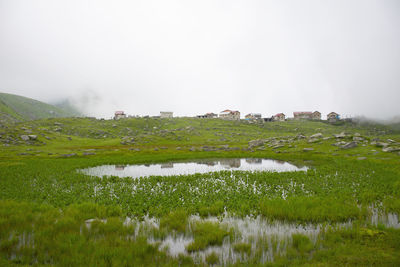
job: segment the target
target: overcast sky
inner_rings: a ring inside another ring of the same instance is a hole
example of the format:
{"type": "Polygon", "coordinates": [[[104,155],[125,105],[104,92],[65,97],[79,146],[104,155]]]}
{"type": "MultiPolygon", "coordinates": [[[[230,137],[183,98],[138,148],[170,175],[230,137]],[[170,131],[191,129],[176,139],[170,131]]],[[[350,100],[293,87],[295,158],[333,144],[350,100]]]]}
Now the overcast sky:
{"type": "Polygon", "coordinates": [[[400,0],[310,0],[306,1],[206,0],[197,1],[183,0],[125,0],[94,1],[76,0],[0,0],[0,91],[22,95],[49,102],[72,97],[88,114],[100,117],[111,117],[115,109],[136,115],[157,115],[160,110],[172,111],[179,116],[221,111],[225,109],[237,109],[244,115],[251,112],[261,113],[266,117],[281,112],[293,117],[293,111],[320,111],[324,116],[332,110],[344,115],[362,115],[378,118],[388,118],[400,114],[400,0]]]}

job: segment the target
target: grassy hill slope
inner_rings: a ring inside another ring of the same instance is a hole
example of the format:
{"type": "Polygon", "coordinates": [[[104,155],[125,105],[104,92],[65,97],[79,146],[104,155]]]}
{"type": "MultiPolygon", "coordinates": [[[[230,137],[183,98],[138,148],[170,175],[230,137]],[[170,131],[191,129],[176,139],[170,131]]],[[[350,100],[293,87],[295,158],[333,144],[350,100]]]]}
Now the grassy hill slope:
{"type": "Polygon", "coordinates": [[[77,116],[78,114],[70,110],[63,109],[63,108],[44,103],[33,99],[21,96],[10,94],[0,93],[0,121],[20,121],[41,119],[45,118],[62,117],[68,117],[77,116]]]}

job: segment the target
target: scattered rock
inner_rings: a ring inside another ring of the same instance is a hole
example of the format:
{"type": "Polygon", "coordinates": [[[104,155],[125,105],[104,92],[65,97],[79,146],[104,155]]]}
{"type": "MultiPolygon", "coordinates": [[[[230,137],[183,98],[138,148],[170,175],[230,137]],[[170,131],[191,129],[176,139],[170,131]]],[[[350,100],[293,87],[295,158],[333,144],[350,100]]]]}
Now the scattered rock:
{"type": "Polygon", "coordinates": [[[323,136],[323,134],[321,133],[317,133],[315,134],[310,136],[310,139],[315,139],[324,137],[323,136]]]}
{"type": "Polygon", "coordinates": [[[339,138],[344,138],[348,135],[344,132],[339,133],[341,134],[334,134],[334,137],[339,138]]]}
{"type": "Polygon", "coordinates": [[[353,141],[364,141],[364,138],[355,136],[353,137],[353,141]]]}
{"type": "Polygon", "coordinates": [[[96,153],[90,152],[85,152],[81,155],[85,156],[92,155],[96,155],[96,153]]]}
{"type": "Polygon", "coordinates": [[[301,134],[298,134],[296,137],[296,139],[301,140],[299,139],[304,139],[307,137],[301,134]]]}
{"type": "Polygon", "coordinates": [[[263,145],[267,142],[263,139],[258,139],[256,140],[252,140],[248,142],[249,148],[250,148],[261,146],[263,145]]]}
{"type": "Polygon", "coordinates": [[[364,160],[368,158],[365,157],[358,157],[357,160],[364,160]]]}
{"type": "Polygon", "coordinates": [[[204,151],[216,151],[217,149],[215,147],[203,146],[202,149],[204,151]]]}
{"type": "Polygon", "coordinates": [[[382,148],[382,151],[385,152],[395,152],[400,151],[400,148],[396,147],[386,147],[382,148]]]}
{"type": "Polygon", "coordinates": [[[181,150],[183,148],[179,147],[176,147],[176,150],[181,150]]]}
{"type": "Polygon", "coordinates": [[[341,146],[342,149],[348,149],[357,147],[357,142],[353,141],[351,142],[349,142],[341,146]]]}
{"type": "Polygon", "coordinates": [[[60,156],[65,157],[72,157],[78,155],[76,153],[72,153],[70,154],[63,154],[60,156]]]}
{"type": "Polygon", "coordinates": [[[25,141],[28,141],[30,139],[28,135],[21,135],[20,138],[25,141]]]}
{"type": "Polygon", "coordinates": [[[37,135],[28,135],[29,140],[37,140],[37,135]]]}
{"type": "Polygon", "coordinates": [[[390,144],[387,143],[381,142],[372,142],[371,144],[376,146],[379,147],[386,147],[390,144]]]}
{"type": "Polygon", "coordinates": [[[305,152],[310,151],[314,151],[314,148],[304,148],[303,151],[305,152]]]}

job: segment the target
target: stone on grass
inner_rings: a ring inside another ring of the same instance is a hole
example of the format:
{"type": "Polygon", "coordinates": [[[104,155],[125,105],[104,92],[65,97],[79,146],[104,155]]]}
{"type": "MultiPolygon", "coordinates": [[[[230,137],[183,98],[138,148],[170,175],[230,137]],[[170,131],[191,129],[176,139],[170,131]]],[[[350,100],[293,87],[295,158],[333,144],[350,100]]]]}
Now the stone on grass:
{"type": "Polygon", "coordinates": [[[358,146],[356,142],[354,141],[350,142],[349,142],[341,146],[342,149],[349,149],[354,148],[358,146]]]}
{"type": "Polygon", "coordinates": [[[323,136],[323,134],[321,133],[317,133],[315,134],[310,136],[311,139],[322,138],[323,136]]]}
{"type": "Polygon", "coordinates": [[[72,157],[78,155],[76,153],[72,153],[70,154],[63,154],[60,156],[65,157],[72,157]]]}
{"type": "Polygon", "coordinates": [[[396,147],[386,147],[382,148],[382,151],[385,152],[395,152],[400,151],[400,148],[396,147]]]}
{"type": "Polygon", "coordinates": [[[314,148],[303,148],[304,153],[305,152],[310,151],[314,151],[314,148]]]}
{"type": "Polygon", "coordinates": [[[256,140],[252,140],[248,142],[249,147],[251,148],[264,145],[266,141],[262,139],[258,139],[256,140]]]}
{"type": "Polygon", "coordinates": [[[339,138],[345,138],[346,137],[346,133],[344,132],[339,133],[341,134],[334,134],[334,137],[339,138]]]}

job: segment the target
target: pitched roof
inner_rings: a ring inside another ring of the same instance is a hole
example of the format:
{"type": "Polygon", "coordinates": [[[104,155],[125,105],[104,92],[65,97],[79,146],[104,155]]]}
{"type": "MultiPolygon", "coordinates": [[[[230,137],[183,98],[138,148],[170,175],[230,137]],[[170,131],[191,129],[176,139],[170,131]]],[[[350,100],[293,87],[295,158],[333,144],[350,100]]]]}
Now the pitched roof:
{"type": "Polygon", "coordinates": [[[277,113],[279,114],[275,114],[274,117],[286,116],[284,115],[286,114],[281,113],[277,113]]]}
{"type": "Polygon", "coordinates": [[[124,111],[115,111],[115,115],[124,115],[124,111]]]}
{"type": "Polygon", "coordinates": [[[219,113],[236,113],[240,111],[236,111],[227,109],[227,110],[222,111],[219,113]]]}
{"type": "Polygon", "coordinates": [[[312,112],[307,112],[309,111],[305,112],[294,112],[292,113],[296,116],[297,115],[312,115],[312,112]]]}

